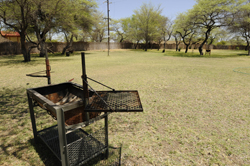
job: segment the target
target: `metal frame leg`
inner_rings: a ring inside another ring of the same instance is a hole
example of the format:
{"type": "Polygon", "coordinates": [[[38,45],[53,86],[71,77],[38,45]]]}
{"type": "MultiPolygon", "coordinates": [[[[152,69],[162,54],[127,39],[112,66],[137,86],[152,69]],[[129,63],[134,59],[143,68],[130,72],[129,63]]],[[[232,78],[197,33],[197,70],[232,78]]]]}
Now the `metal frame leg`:
{"type": "Polygon", "coordinates": [[[108,114],[106,111],[105,115],[106,113],[105,120],[105,145],[107,148],[106,152],[106,156],[105,156],[107,160],[109,156],[109,152],[108,137],[108,114]]]}
{"type": "Polygon", "coordinates": [[[32,98],[30,97],[28,93],[27,94],[29,107],[30,113],[30,115],[32,126],[34,138],[35,143],[37,143],[38,139],[37,141],[37,133],[36,122],[34,114],[34,107],[32,98]]]}
{"type": "Polygon", "coordinates": [[[61,160],[62,166],[69,166],[68,151],[67,145],[67,141],[65,127],[64,117],[64,113],[63,109],[57,110],[57,115],[58,131],[60,152],[61,156],[61,160]]]}

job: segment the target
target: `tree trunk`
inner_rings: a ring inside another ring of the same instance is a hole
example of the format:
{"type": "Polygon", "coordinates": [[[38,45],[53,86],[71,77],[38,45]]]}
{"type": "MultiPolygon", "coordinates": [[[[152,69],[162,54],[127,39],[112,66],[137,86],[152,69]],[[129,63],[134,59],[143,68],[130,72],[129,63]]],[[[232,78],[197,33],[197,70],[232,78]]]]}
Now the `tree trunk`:
{"type": "Polygon", "coordinates": [[[247,39],[247,46],[245,47],[245,51],[249,50],[249,41],[247,39]]]}
{"type": "Polygon", "coordinates": [[[188,49],[189,45],[186,45],[185,53],[189,52],[188,51],[188,49]]]}
{"type": "Polygon", "coordinates": [[[148,41],[146,39],[145,47],[145,51],[147,51],[148,45],[148,41]]]}
{"type": "Polygon", "coordinates": [[[137,47],[139,43],[139,41],[137,41],[137,42],[134,49],[137,49],[137,47]]]}
{"type": "Polygon", "coordinates": [[[67,44],[63,49],[62,54],[63,56],[68,48],[67,44]]]}
{"type": "Polygon", "coordinates": [[[179,46],[177,37],[175,36],[174,35],[175,39],[176,47],[176,51],[178,51],[179,46]]]}
{"type": "MultiPolygon", "coordinates": [[[[66,46],[63,48],[62,55],[64,55],[67,49],[71,47],[73,40],[73,35],[71,35],[70,42],[67,42],[66,46]]],[[[68,40],[67,39],[67,41],[68,41],[68,40]]]]}
{"type": "Polygon", "coordinates": [[[37,48],[37,46],[30,46],[28,49],[28,55],[30,58],[30,53],[33,48],[37,48]]]}
{"type": "Polygon", "coordinates": [[[138,40],[135,48],[136,49],[137,49],[139,42],[138,40]]]}
{"type": "Polygon", "coordinates": [[[164,53],[165,51],[166,43],[166,39],[164,34],[164,48],[162,52],[164,53]]]}
{"type": "Polygon", "coordinates": [[[176,46],[176,51],[180,50],[179,49],[179,44],[181,43],[177,43],[176,46]]]}
{"type": "Polygon", "coordinates": [[[45,40],[41,40],[40,43],[40,57],[45,57],[47,53],[47,46],[45,40]]]}
{"type": "Polygon", "coordinates": [[[200,55],[203,55],[203,52],[202,52],[204,44],[206,43],[209,37],[209,35],[211,31],[211,30],[208,29],[206,33],[205,34],[205,39],[201,44],[199,47],[199,51],[200,55]]]}
{"type": "Polygon", "coordinates": [[[22,33],[20,33],[21,40],[20,38],[21,42],[21,48],[24,59],[24,62],[29,62],[31,60],[29,54],[28,56],[27,49],[25,43],[25,36],[24,32],[22,33]]]}

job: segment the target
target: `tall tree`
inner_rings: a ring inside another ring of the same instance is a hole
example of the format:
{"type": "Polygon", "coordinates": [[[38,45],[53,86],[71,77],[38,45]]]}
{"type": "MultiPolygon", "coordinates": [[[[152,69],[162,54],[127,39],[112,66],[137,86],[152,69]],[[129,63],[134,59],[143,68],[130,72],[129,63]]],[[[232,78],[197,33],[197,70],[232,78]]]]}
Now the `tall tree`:
{"type": "Polygon", "coordinates": [[[240,35],[244,38],[247,44],[246,49],[247,51],[248,49],[248,54],[250,57],[250,49],[249,45],[250,41],[250,0],[248,0],[244,2],[242,6],[239,6],[237,13],[235,15],[235,21],[227,28],[231,31],[230,32],[239,34],[240,35]]]}
{"type": "Polygon", "coordinates": [[[161,16],[162,18],[158,21],[160,21],[159,30],[160,36],[162,36],[164,43],[164,48],[162,52],[165,52],[166,44],[167,41],[170,40],[173,30],[172,26],[173,24],[173,23],[169,18],[165,16],[161,16]]]}
{"type": "Polygon", "coordinates": [[[78,38],[80,31],[90,32],[89,31],[92,26],[95,18],[92,17],[95,7],[95,3],[85,0],[78,0],[76,1],[72,1],[70,6],[72,7],[66,10],[72,14],[72,15],[66,19],[63,20],[61,25],[60,28],[61,32],[63,32],[65,36],[66,42],[66,44],[62,52],[62,54],[64,54],[68,48],[71,52],[72,50],[71,46],[72,48],[73,37],[78,38]]]}
{"type": "Polygon", "coordinates": [[[188,13],[180,13],[177,17],[175,21],[174,27],[176,35],[177,34],[179,34],[182,39],[182,40],[186,47],[185,52],[186,54],[188,51],[189,46],[193,43],[193,38],[197,30],[196,31],[197,26],[196,28],[195,24],[191,23],[190,16],[188,13]]]}
{"type": "Polygon", "coordinates": [[[122,42],[127,38],[128,32],[129,18],[122,18],[124,19],[116,20],[111,20],[111,30],[115,32],[116,35],[118,40],[120,41],[118,42],[122,42]]]}
{"type": "Polygon", "coordinates": [[[70,35],[71,42],[67,42],[66,49],[64,48],[65,51],[70,45],[72,43],[73,33],[78,28],[89,28],[91,23],[91,18],[89,13],[92,12],[92,8],[96,5],[92,1],[84,0],[77,0],[73,1],[63,0],[53,0],[55,1],[47,0],[32,0],[35,11],[31,15],[32,26],[36,34],[38,42],[40,46],[40,56],[43,57],[47,54],[46,37],[47,33],[53,28],[59,29],[65,33],[67,38],[69,33],[70,35]]]}
{"type": "Polygon", "coordinates": [[[139,42],[143,40],[143,33],[141,29],[140,28],[138,21],[139,21],[136,17],[136,15],[132,15],[131,17],[127,18],[127,27],[126,25],[127,29],[128,30],[126,30],[128,34],[127,35],[130,40],[134,43],[137,43],[134,46],[135,49],[137,49],[137,47],[139,43],[139,42]]]}
{"type": "Polygon", "coordinates": [[[91,41],[96,42],[102,42],[105,38],[106,33],[107,29],[107,21],[104,20],[104,14],[100,12],[96,11],[98,12],[93,13],[93,19],[94,17],[93,23],[92,30],[93,31],[89,32],[91,40],[91,41]]]}
{"type": "Polygon", "coordinates": [[[161,15],[161,11],[160,6],[156,8],[151,3],[147,4],[144,3],[140,8],[139,10],[134,10],[135,14],[134,21],[136,21],[141,32],[142,38],[145,42],[145,51],[147,51],[148,45],[149,42],[154,40],[154,39],[157,35],[157,28],[159,25],[159,20],[161,15]]]}
{"type": "Polygon", "coordinates": [[[1,0],[0,3],[0,22],[4,23],[7,29],[14,30],[20,34],[21,42],[21,48],[24,59],[25,63],[26,62],[30,61],[30,57],[27,52],[27,49],[25,43],[26,33],[28,26],[29,28],[30,22],[29,15],[32,11],[31,0],[1,0]]]}
{"type": "Polygon", "coordinates": [[[173,34],[172,34],[175,40],[176,47],[176,51],[180,50],[179,49],[179,46],[181,42],[181,38],[182,39],[180,35],[180,34],[175,31],[174,32],[173,34]]]}
{"type": "Polygon", "coordinates": [[[200,54],[203,55],[202,49],[204,45],[207,41],[210,35],[211,31],[219,27],[226,26],[231,23],[233,22],[233,14],[236,10],[236,8],[239,2],[236,2],[236,0],[196,0],[197,4],[194,5],[192,9],[187,12],[189,13],[191,20],[190,18],[191,23],[195,22],[195,25],[204,30],[204,39],[202,43],[200,44],[199,49],[200,54]]]}

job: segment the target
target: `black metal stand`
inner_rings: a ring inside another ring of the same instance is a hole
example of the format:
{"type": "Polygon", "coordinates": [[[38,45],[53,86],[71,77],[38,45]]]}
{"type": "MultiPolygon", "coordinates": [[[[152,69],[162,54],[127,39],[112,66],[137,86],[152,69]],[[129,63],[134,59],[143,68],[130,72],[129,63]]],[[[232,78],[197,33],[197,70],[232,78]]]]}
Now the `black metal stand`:
{"type": "MultiPolygon", "coordinates": [[[[108,115],[112,112],[142,112],[143,110],[138,91],[117,91],[109,87],[113,91],[96,91],[88,84],[87,79],[85,61],[85,54],[82,52],[82,74],[83,86],[70,82],[69,82],[30,89],[27,89],[27,93],[32,127],[35,142],[37,142],[38,137],[43,141],[61,162],[63,166],[76,165],[81,165],[92,159],[96,156],[104,152],[106,153],[105,157],[109,158],[108,124],[108,115]],[[34,106],[39,106],[48,111],[57,121],[57,125],[38,131],[37,130],[34,112],[34,106]],[[70,93],[80,100],[73,101],[66,104],[57,104],[59,101],[53,101],[54,97],[58,99],[59,93],[70,93]],[[104,119],[104,127],[95,133],[90,134],[83,130],[82,128],[102,119],[104,119]],[[91,91],[87,90],[89,86],[93,90],[91,91]],[[72,119],[78,119],[72,123],[72,119]],[[92,115],[91,120],[89,117],[90,113],[92,115]],[[100,112],[105,112],[101,116],[100,112]],[[48,98],[51,94],[52,98],[48,98]],[[99,112],[96,114],[93,112],[99,112]],[[80,112],[76,112],[80,110],[80,112]]],[[[48,79],[48,84],[50,84],[50,68],[47,58],[46,61],[46,76],[48,79]]],[[[32,74],[28,76],[38,76],[32,74]]],[[[100,83],[101,85],[105,85],[100,83]]]]}
{"type": "MultiPolygon", "coordinates": [[[[35,143],[39,137],[44,143],[61,162],[63,166],[80,165],[85,163],[102,153],[106,152],[107,159],[109,154],[108,147],[108,113],[104,113],[104,114],[97,117],[81,123],[65,126],[65,112],[70,111],[76,107],[82,107],[83,103],[81,102],[76,104],[66,105],[56,105],[51,102],[40,94],[36,93],[41,91],[48,94],[50,90],[59,89],[59,86],[64,87],[70,85],[77,86],[77,84],[71,83],[63,83],[65,84],[54,85],[43,87],[31,89],[27,89],[27,94],[29,105],[30,115],[35,143]],[[34,114],[34,107],[37,106],[36,102],[38,102],[42,105],[47,109],[51,110],[56,113],[57,125],[37,131],[35,115],[34,114]],[[104,118],[104,127],[98,130],[97,132],[90,134],[83,130],[85,126],[93,124],[96,121],[100,120],[104,118]]],[[[82,95],[82,90],[78,93],[82,95]]],[[[78,86],[79,90],[83,87],[78,86]]]]}

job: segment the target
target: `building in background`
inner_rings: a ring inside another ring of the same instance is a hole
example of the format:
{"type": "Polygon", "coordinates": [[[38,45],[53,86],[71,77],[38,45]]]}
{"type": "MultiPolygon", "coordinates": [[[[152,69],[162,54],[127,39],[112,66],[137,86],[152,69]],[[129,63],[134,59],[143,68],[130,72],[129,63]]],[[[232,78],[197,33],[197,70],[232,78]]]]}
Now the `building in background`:
{"type": "Polygon", "coordinates": [[[17,32],[3,31],[1,31],[1,36],[4,38],[10,40],[8,41],[16,42],[20,43],[20,34],[17,32]]]}

